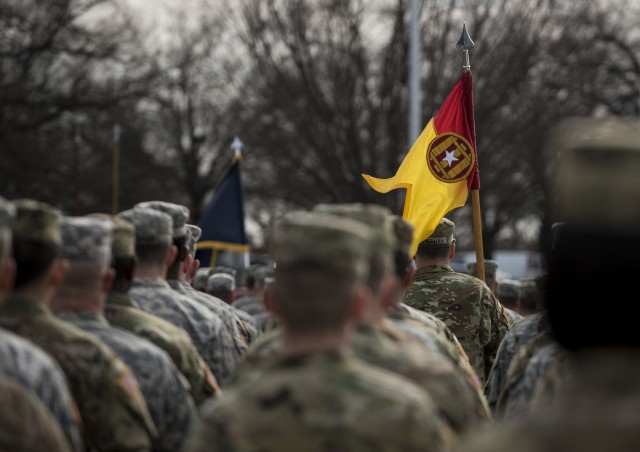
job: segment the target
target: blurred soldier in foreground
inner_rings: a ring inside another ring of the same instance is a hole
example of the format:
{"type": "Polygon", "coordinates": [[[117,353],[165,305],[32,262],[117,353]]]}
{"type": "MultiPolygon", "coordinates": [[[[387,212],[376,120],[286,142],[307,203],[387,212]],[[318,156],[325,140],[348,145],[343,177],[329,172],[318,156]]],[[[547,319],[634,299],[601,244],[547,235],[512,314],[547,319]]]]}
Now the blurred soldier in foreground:
{"type": "Polygon", "coordinates": [[[134,451],[149,450],[156,431],[137,383],[129,368],[100,341],[71,325],[56,318],[48,308],[51,297],[64,278],[68,263],[61,259],[60,213],[48,205],[28,200],[14,201],[17,213],[14,229],[14,254],[17,272],[14,292],[0,309],[0,325],[32,341],[52,355],[66,375],[73,397],[78,404],[84,426],[85,444],[89,450],[110,451],[134,451]]]}
{"type": "Polygon", "coordinates": [[[71,450],[58,424],[42,402],[29,391],[17,383],[5,377],[0,377],[0,399],[3,403],[0,407],[0,446],[4,452],[66,452],[71,450]]]}
{"type": "Polygon", "coordinates": [[[199,355],[189,336],[185,331],[169,322],[146,312],[141,309],[127,296],[131,283],[136,263],[135,250],[135,226],[127,221],[115,217],[111,219],[113,224],[112,265],[115,273],[112,288],[106,300],[105,313],[107,320],[113,325],[133,333],[149,341],[166,352],[189,384],[189,390],[196,404],[200,404],[220,391],[218,384],[208,366],[199,355]]]}
{"type": "Polygon", "coordinates": [[[578,119],[565,122],[551,140],[550,148],[556,160],[555,191],[558,195],[555,214],[566,221],[550,254],[546,305],[551,332],[559,344],[569,351],[568,366],[572,381],[562,387],[555,400],[537,410],[523,422],[477,437],[471,437],[463,451],[594,451],[640,451],[640,343],[635,316],[621,314],[620,309],[603,309],[603,300],[623,300],[636,291],[640,245],[640,187],[637,177],[640,172],[640,124],[637,120],[605,119],[578,119]],[[611,266],[615,281],[603,275],[603,261],[611,266]],[[575,310],[580,310],[580,321],[576,321],[575,310]]]}
{"type": "MultiPolygon", "coordinates": [[[[76,405],[70,395],[64,375],[56,363],[43,351],[29,342],[3,329],[0,329],[0,375],[13,380],[32,391],[49,410],[61,428],[73,450],[77,452],[84,450],[80,434],[80,420],[76,405]]],[[[11,228],[15,215],[15,209],[12,204],[0,197],[0,306],[8,295],[13,287],[15,273],[15,265],[11,255],[11,228]]],[[[5,401],[3,406],[9,409],[8,414],[14,414],[12,405],[5,401]]],[[[12,444],[8,441],[3,443],[0,439],[0,444],[12,444]]],[[[8,393],[14,393],[9,387],[8,393]]]]}
{"type": "MultiPolygon", "coordinates": [[[[497,261],[491,260],[484,260],[485,272],[485,282],[493,294],[497,297],[504,309],[510,324],[511,325],[524,317],[505,305],[497,294],[502,283],[498,283],[497,278],[498,265],[497,261]]],[[[467,273],[477,278],[477,262],[469,262],[467,265],[467,273]]]]}
{"type": "Polygon", "coordinates": [[[454,272],[449,265],[455,254],[454,223],[445,218],[438,224],[432,235],[419,245],[416,257],[417,270],[411,283],[407,289],[404,300],[409,306],[431,313],[445,322],[459,340],[468,356],[471,364],[482,382],[486,381],[498,348],[508,329],[508,321],[502,307],[485,283],[472,276],[454,272]]]}
{"type": "Polygon", "coordinates": [[[194,406],[182,378],[166,353],[147,341],[123,330],[110,326],[104,317],[104,300],[112,275],[109,264],[111,260],[112,230],[111,222],[92,218],[80,218],[64,217],[61,227],[63,246],[63,255],[69,262],[69,269],[63,282],[52,299],[51,306],[57,316],[99,339],[111,348],[132,370],[138,382],[159,435],[153,445],[153,451],[173,451],[179,449],[196,414],[194,406]]]}
{"type": "Polygon", "coordinates": [[[225,450],[230,452],[247,450],[276,451],[363,451],[425,451],[448,450],[450,433],[439,421],[433,404],[421,390],[408,381],[355,360],[346,351],[354,324],[363,311],[364,279],[368,271],[370,240],[366,226],[350,220],[320,214],[298,213],[289,215],[276,226],[273,249],[276,262],[276,292],[278,315],[283,325],[281,350],[264,369],[239,385],[228,390],[220,399],[203,410],[203,426],[195,435],[191,451],[225,450]]]}

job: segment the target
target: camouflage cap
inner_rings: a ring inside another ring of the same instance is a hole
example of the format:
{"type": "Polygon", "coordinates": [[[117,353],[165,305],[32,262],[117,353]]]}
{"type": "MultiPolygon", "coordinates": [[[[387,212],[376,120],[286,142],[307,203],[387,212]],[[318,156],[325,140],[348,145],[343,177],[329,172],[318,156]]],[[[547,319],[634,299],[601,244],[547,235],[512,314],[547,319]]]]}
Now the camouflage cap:
{"type": "Polygon", "coordinates": [[[555,203],[555,216],[560,220],[581,228],[601,233],[628,233],[636,236],[640,235],[640,185],[637,180],[640,169],[640,121],[636,119],[609,118],[605,119],[591,118],[573,118],[564,121],[553,133],[548,144],[548,152],[555,157],[552,177],[555,203]]]}
{"type": "Polygon", "coordinates": [[[410,253],[414,235],[414,227],[407,221],[396,215],[391,215],[390,220],[396,239],[396,250],[404,253],[409,256],[410,253]]]}
{"type": "Polygon", "coordinates": [[[520,297],[521,286],[522,286],[521,282],[516,280],[504,280],[499,283],[497,288],[496,295],[499,299],[506,298],[512,299],[516,299],[520,297]]]}
{"type": "Polygon", "coordinates": [[[206,290],[210,269],[208,268],[199,268],[193,278],[191,284],[194,289],[202,291],[206,290]]]}
{"type": "Polygon", "coordinates": [[[287,215],[276,224],[272,245],[272,250],[277,264],[276,269],[276,274],[288,266],[294,266],[301,262],[312,262],[323,268],[358,278],[363,277],[368,273],[370,264],[372,233],[370,228],[357,221],[319,212],[293,212],[287,215]]]}
{"type": "MultiPolygon", "coordinates": [[[[490,279],[495,280],[497,275],[498,263],[494,260],[485,260],[484,263],[485,273],[485,277],[490,279]]],[[[477,262],[468,262],[466,266],[468,274],[473,276],[477,276],[477,262]]]]}
{"type": "Polygon", "coordinates": [[[20,199],[12,201],[16,211],[16,218],[13,229],[13,237],[20,239],[29,240],[61,246],[62,242],[60,231],[60,222],[62,218],[62,213],[57,209],[47,204],[33,200],[27,199],[20,199]]]}
{"type": "Polygon", "coordinates": [[[111,256],[112,234],[112,226],[110,222],[94,218],[80,217],[64,217],[60,226],[63,245],[62,256],[70,260],[79,260],[102,261],[108,260],[111,256]]]}
{"type": "Polygon", "coordinates": [[[0,231],[10,229],[13,225],[15,219],[16,211],[15,206],[0,196],[0,231]]]}
{"type": "Polygon", "coordinates": [[[206,285],[208,291],[217,290],[227,290],[231,291],[235,289],[235,278],[229,274],[223,273],[215,273],[208,277],[206,285]]]}
{"type": "Polygon", "coordinates": [[[121,218],[116,217],[112,220],[113,226],[113,232],[112,255],[117,258],[135,257],[136,229],[134,224],[121,218]]]}
{"type": "Polygon", "coordinates": [[[117,217],[132,223],[135,227],[136,243],[140,245],[147,244],[172,244],[172,221],[170,216],[160,211],[146,208],[137,208],[118,213],[117,217]]]}
{"type": "Polygon", "coordinates": [[[190,254],[195,256],[197,249],[197,244],[202,234],[202,230],[198,226],[190,224],[186,224],[187,232],[187,241],[186,246],[190,254]]]}
{"type": "Polygon", "coordinates": [[[172,218],[173,238],[178,238],[186,236],[187,230],[186,225],[189,219],[190,213],[189,209],[185,206],[167,202],[157,201],[140,202],[134,206],[134,210],[140,208],[150,208],[167,214],[172,218]]]}
{"type": "Polygon", "coordinates": [[[426,239],[421,243],[432,244],[450,244],[452,241],[455,228],[455,224],[447,218],[443,218],[436,227],[433,233],[426,239]]]}

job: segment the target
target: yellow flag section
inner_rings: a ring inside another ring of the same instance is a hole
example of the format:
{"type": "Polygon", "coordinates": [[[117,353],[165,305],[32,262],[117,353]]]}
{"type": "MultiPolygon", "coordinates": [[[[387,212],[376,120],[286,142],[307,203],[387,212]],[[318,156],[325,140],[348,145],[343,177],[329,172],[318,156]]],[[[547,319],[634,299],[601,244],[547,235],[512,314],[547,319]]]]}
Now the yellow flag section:
{"type": "Polygon", "coordinates": [[[465,204],[469,190],[479,188],[479,180],[475,142],[475,130],[473,112],[472,81],[471,72],[462,75],[436,115],[431,119],[405,158],[394,176],[387,179],[380,179],[363,174],[364,178],[373,189],[382,193],[401,188],[406,189],[403,217],[415,227],[415,234],[411,254],[415,255],[419,243],[430,236],[446,213],[465,204]]]}

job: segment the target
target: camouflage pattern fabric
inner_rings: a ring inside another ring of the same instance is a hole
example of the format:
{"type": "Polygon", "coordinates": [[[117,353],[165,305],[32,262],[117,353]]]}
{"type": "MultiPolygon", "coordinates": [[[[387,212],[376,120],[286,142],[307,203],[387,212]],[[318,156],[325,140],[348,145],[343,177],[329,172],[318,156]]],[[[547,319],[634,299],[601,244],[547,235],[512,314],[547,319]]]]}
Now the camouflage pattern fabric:
{"type": "Polygon", "coordinates": [[[80,452],[84,450],[81,437],[81,420],[75,403],[70,394],[63,372],[50,356],[29,342],[3,329],[0,329],[0,375],[16,381],[33,392],[52,414],[62,430],[72,450],[76,452],[80,452]]]}
{"type": "Polygon", "coordinates": [[[156,435],[156,430],[137,382],[130,369],[101,342],[73,326],[56,318],[47,308],[38,303],[24,298],[10,297],[0,309],[0,325],[33,342],[51,355],[61,367],[67,378],[72,395],[77,402],[84,426],[84,440],[88,450],[123,452],[150,450],[152,440],[156,435]]]}
{"type": "Polygon", "coordinates": [[[257,340],[261,334],[256,325],[256,320],[249,314],[243,311],[234,308],[234,313],[240,320],[242,324],[244,329],[248,334],[247,339],[247,343],[250,344],[257,340]]]}
{"type": "Polygon", "coordinates": [[[195,407],[186,389],[186,384],[166,353],[147,341],[132,334],[109,325],[103,317],[94,313],[75,311],[56,312],[56,316],[93,335],[110,347],[132,370],[138,382],[158,432],[158,436],[153,445],[153,451],[174,451],[180,449],[192,422],[196,417],[195,407]]]}
{"type": "Polygon", "coordinates": [[[277,329],[279,325],[278,324],[278,320],[269,312],[265,310],[263,313],[259,314],[255,317],[255,324],[257,328],[261,335],[277,329]]]}
{"type": "Polygon", "coordinates": [[[188,297],[173,290],[165,280],[135,279],[128,294],[131,299],[139,305],[141,309],[166,320],[186,331],[191,338],[199,353],[210,368],[219,382],[223,382],[234,369],[239,359],[233,339],[224,326],[221,320],[205,307],[188,297]]]}
{"type": "Polygon", "coordinates": [[[254,295],[246,295],[235,300],[232,306],[238,310],[244,311],[253,317],[265,311],[265,308],[261,299],[260,299],[254,295]]]}
{"type": "Polygon", "coordinates": [[[571,383],[563,386],[556,399],[548,405],[535,411],[515,424],[468,437],[460,452],[509,452],[513,451],[532,452],[565,451],[595,452],[608,451],[640,451],[640,384],[640,353],[634,349],[601,348],[577,353],[566,363],[572,378],[571,383]]]}
{"type": "Polygon", "coordinates": [[[516,312],[511,309],[505,307],[504,310],[507,317],[510,325],[513,325],[515,322],[523,319],[523,316],[516,312]]]}
{"type": "Polygon", "coordinates": [[[500,397],[507,385],[507,379],[509,370],[513,360],[519,349],[523,347],[539,334],[544,331],[548,331],[548,321],[545,313],[541,312],[525,318],[512,325],[499,348],[489,379],[485,388],[485,392],[490,407],[494,413],[494,415],[498,414],[497,407],[500,397]]]}
{"type": "Polygon", "coordinates": [[[304,450],[308,452],[347,451],[449,451],[453,440],[451,431],[440,420],[431,400],[416,386],[403,378],[360,362],[344,353],[336,351],[319,352],[278,357],[264,367],[264,372],[257,375],[245,384],[228,389],[219,400],[207,404],[203,409],[203,425],[196,433],[188,450],[195,452],[214,450],[223,450],[227,452],[256,450],[285,452],[304,450]]]}
{"type": "Polygon", "coordinates": [[[217,381],[208,366],[200,356],[189,336],[185,331],[169,322],[146,312],[137,307],[127,295],[115,293],[110,293],[107,298],[105,309],[105,316],[111,324],[130,332],[149,341],[166,352],[189,384],[190,393],[197,405],[214,396],[219,395],[220,389],[217,381]]]}
{"type": "Polygon", "coordinates": [[[172,289],[183,295],[188,297],[205,307],[222,320],[223,324],[234,341],[238,361],[246,351],[251,340],[251,335],[244,325],[235,313],[235,310],[229,305],[220,299],[203,292],[194,290],[186,281],[171,279],[167,281],[172,289]]]}
{"type": "Polygon", "coordinates": [[[454,272],[449,266],[435,265],[418,269],[405,294],[404,301],[407,305],[432,314],[445,322],[460,342],[466,353],[472,366],[483,383],[486,381],[498,348],[509,327],[508,321],[503,308],[487,286],[480,280],[469,275],[454,272]]]}
{"type": "Polygon", "coordinates": [[[55,419],[42,402],[28,390],[16,382],[5,377],[0,377],[0,399],[2,403],[0,407],[0,446],[4,452],[70,452],[71,449],[55,419]]]}

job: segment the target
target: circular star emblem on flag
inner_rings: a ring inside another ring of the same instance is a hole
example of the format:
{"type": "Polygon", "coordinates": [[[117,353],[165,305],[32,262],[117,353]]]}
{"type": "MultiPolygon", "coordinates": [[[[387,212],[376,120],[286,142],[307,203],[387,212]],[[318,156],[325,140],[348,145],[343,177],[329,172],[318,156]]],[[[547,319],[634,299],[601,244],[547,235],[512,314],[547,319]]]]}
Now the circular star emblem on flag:
{"type": "Polygon", "coordinates": [[[429,145],[426,155],[427,165],[434,177],[443,182],[450,183],[454,183],[466,179],[474,167],[475,159],[475,154],[471,145],[465,138],[457,134],[451,132],[447,132],[437,136],[429,145]]]}

